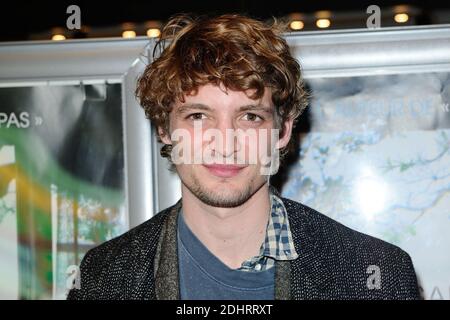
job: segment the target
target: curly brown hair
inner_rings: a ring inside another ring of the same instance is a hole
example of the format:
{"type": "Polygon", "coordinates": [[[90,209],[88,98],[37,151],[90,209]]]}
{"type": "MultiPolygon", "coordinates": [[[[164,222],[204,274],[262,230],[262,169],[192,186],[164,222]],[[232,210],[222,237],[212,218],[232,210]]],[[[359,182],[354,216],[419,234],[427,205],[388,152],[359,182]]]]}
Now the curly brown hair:
{"type": "MultiPolygon", "coordinates": [[[[248,17],[236,14],[227,14],[214,17],[202,16],[197,17],[181,14],[171,18],[162,30],[160,38],[153,51],[153,62],[147,66],[137,83],[136,95],[148,118],[156,128],[161,128],[164,133],[168,133],[169,123],[169,115],[175,101],[184,102],[184,95],[188,93],[196,93],[199,87],[206,84],[222,85],[236,91],[256,90],[249,98],[257,100],[263,96],[265,87],[272,88],[272,98],[276,111],[275,115],[280,127],[287,119],[297,119],[307,106],[307,95],[301,73],[301,67],[291,54],[287,43],[281,34],[286,30],[286,24],[275,19],[271,25],[248,17]]],[[[293,139],[281,152],[282,157],[293,148],[293,139]]],[[[170,159],[170,149],[166,146],[161,149],[161,155],[170,159]]]]}

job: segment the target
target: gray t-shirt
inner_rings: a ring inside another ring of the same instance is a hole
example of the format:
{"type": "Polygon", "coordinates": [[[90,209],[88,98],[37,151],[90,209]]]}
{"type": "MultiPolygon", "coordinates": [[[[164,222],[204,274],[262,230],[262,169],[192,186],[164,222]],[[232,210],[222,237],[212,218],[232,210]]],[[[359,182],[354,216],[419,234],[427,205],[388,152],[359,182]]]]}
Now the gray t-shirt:
{"type": "Polygon", "coordinates": [[[208,250],[192,232],[186,224],[181,210],[178,219],[178,252],[179,268],[180,290],[181,299],[188,300],[274,300],[274,267],[267,270],[256,272],[237,270],[231,269],[222,262],[208,250]]]}

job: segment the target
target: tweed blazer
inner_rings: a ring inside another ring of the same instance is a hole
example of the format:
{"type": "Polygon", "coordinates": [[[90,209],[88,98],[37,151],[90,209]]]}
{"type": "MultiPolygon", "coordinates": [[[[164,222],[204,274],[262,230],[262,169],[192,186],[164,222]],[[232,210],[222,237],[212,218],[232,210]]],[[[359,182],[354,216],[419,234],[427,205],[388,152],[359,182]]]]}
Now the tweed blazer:
{"type": "MultiPolygon", "coordinates": [[[[275,261],[275,299],[285,300],[290,299],[420,299],[416,276],[410,256],[398,247],[378,239],[353,230],[322,214],[300,203],[285,198],[281,198],[287,210],[291,230],[298,258],[291,261],[275,261]]],[[[124,234],[105,243],[89,251],[82,261],[80,268],[81,272],[80,287],[69,292],[68,299],[180,299],[177,247],[177,218],[181,203],[181,199],[177,204],[162,211],[147,221],[124,234]]]]}

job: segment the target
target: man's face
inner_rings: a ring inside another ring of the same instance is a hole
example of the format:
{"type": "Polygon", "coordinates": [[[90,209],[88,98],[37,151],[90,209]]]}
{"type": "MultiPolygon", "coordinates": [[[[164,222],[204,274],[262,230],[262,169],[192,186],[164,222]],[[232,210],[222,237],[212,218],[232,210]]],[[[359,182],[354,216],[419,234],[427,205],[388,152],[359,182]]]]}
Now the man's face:
{"type": "Polygon", "coordinates": [[[206,204],[216,207],[235,207],[244,203],[267,182],[268,175],[263,174],[262,165],[274,156],[273,151],[284,147],[289,142],[292,126],[292,121],[287,121],[284,125],[284,133],[282,138],[272,134],[277,133],[280,128],[277,124],[270,89],[266,88],[264,95],[261,99],[255,100],[249,98],[244,91],[234,91],[210,84],[200,87],[196,95],[185,95],[185,102],[176,102],[170,114],[169,136],[159,132],[164,143],[173,145],[172,157],[183,185],[195,196],[206,204]],[[177,155],[182,157],[174,159],[177,155]]]}

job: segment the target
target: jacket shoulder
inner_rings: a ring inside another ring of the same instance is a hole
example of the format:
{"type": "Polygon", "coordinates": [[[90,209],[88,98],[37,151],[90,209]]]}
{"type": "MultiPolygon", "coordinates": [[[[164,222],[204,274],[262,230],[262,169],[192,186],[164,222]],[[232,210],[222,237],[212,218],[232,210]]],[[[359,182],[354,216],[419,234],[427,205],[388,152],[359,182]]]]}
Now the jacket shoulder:
{"type": "MultiPolygon", "coordinates": [[[[407,255],[407,253],[398,247],[385,241],[352,229],[337,221],[323,214],[312,208],[298,202],[289,199],[283,198],[283,201],[289,213],[289,221],[304,220],[308,226],[310,232],[330,246],[335,248],[340,246],[344,250],[348,250],[352,251],[355,247],[371,251],[383,253],[387,253],[391,252],[395,255],[407,255]]],[[[294,226],[299,224],[294,222],[294,226]]]]}
{"type": "MultiPolygon", "coordinates": [[[[419,298],[417,280],[411,258],[406,252],[397,246],[377,238],[352,229],[333,219],[303,204],[287,199],[282,199],[289,214],[289,220],[293,234],[300,234],[296,227],[307,231],[303,233],[312,238],[325,266],[330,268],[336,286],[355,286],[354,282],[361,285],[362,290],[369,289],[365,293],[369,296],[381,298],[415,299],[419,298]],[[383,290],[370,292],[367,281],[375,273],[381,273],[383,290]]],[[[301,249],[301,236],[296,238],[301,249]]]]}
{"type": "Polygon", "coordinates": [[[160,212],[148,220],[123,234],[104,243],[88,251],[85,255],[80,266],[80,289],[73,289],[69,292],[68,299],[112,299],[129,295],[132,289],[132,280],[131,273],[133,272],[137,277],[142,272],[142,277],[147,276],[143,273],[150,272],[153,267],[153,258],[155,254],[159,238],[164,222],[172,207],[170,207],[160,212]]]}

